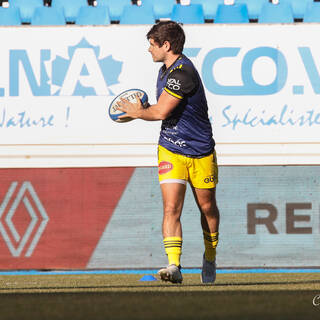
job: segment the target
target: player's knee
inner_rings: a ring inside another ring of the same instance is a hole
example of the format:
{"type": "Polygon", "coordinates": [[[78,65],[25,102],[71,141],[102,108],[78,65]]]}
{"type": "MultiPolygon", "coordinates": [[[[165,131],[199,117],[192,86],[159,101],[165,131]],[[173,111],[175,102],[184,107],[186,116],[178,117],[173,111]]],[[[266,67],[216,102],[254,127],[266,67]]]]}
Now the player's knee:
{"type": "Polygon", "coordinates": [[[205,216],[215,216],[219,215],[219,212],[217,207],[215,203],[210,201],[203,203],[200,205],[201,211],[205,216]]]}
{"type": "Polygon", "coordinates": [[[164,215],[174,217],[179,217],[181,213],[182,207],[181,205],[173,203],[166,203],[164,207],[164,215]]]}

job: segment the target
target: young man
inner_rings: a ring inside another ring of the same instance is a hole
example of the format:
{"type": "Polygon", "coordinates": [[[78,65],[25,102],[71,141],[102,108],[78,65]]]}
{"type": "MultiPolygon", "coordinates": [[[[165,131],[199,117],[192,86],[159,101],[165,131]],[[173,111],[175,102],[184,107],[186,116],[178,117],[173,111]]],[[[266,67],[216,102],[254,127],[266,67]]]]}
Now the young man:
{"type": "Polygon", "coordinates": [[[180,220],[185,194],[187,181],[191,186],[195,199],[201,214],[201,222],[205,247],[201,277],[203,283],[214,283],[216,276],[216,269],[215,258],[218,241],[219,213],[216,203],[215,188],[218,181],[218,172],[211,126],[208,116],[208,107],[202,82],[198,73],[190,60],[182,54],[185,38],[184,32],[180,25],[172,21],[166,21],[154,25],[147,35],[150,45],[149,50],[154,61],[164,63],[160,69],[157,82],[157,103],[144,110],[140,101],[135,104],[123,100],[119,109],[127,113],[123,117],[139,118],[150,121],[155,120],[163,120],[159,139],[158,154],[159,178],[163,200],[163,222],[162,229],[164,246],[169,262],[167,267],[162,269],[158,272],[162,280],[174,283],[182,283],[180,260],[182,249],[182,229],[180,220]]]}

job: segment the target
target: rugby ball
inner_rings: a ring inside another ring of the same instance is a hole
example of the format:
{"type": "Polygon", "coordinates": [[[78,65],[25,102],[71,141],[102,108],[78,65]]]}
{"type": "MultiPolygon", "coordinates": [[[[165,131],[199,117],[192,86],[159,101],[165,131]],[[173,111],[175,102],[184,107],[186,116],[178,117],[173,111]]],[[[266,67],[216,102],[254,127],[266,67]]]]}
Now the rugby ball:
{"type": "Polygon", "coordinates": [[[121,100],[120,99],[122,98],[134,103],[137,102],[137,97],[141,100],[143,107],[146,108],[149,106],[147,93],[142,90],[138,89],[130,89],[123,92],[116,96],[110,104],[109,109],[109,116],[113,121],[120,122],[120,123],[127,122],[133,120],[132,118],[128,117],[119,119],[119,116],[124,115],[125,113],[117,109],[118,108],[118,104],[121,100]]]}

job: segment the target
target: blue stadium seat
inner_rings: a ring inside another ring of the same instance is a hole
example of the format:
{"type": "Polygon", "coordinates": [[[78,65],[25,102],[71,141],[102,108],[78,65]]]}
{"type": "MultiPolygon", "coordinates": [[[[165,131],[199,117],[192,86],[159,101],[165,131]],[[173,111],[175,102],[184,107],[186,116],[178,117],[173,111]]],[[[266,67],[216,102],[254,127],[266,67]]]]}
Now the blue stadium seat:
{"type": "Polygon", "coordinates": [[[176,4],[176,0],[141,0],[142,5],[149,5],[153,7],[154,16],[156,20],[165,19],[166,19],[170,18],[174,3],[175,4],[176,4]]]}
{"type": "Polygon", "coordinates": [[[214,22],[215,23],[249,23],[249,19],[247,6],[245,4],[241,3],[236,3],[233,5],[229,5],[219,4],[217,10],[216,16],[214,22]]]}
{"type": "Polygon", "coordinates": [[[205,19],[208,20],[214,20],[216,15],[218,5],[224,3],[224,0],[191,0],[191,4],[201,4],[203,8],[204,16],[205,19]]]}
{"type": "Polygon", "coordinates": [[[173,7],[176,3],[176,1],[174,0],[159,0],[154,3],[153,8],[154,14],[156,19],[159,20],[165,18],[170,18],[172,13],[173,7]]]}
{"type": "Polygon", "coordinates": [[[34,12],[35,8],[39,7],[43,7],[43,0],[10,0],[9,5],[10,3],[10,7],[17,8],[20,10],[20,14],[21,20],[24,23],[30,23],[34,12]]]}
{"type": "Polygon", "coordinates": [[[64,13],[62,8],[44,7],[39,7],[37,8],[36,8],[32,17],[31,22],[32,25],[39,25],[43,26],[50,25],[65,25],[66,23],[64,13]]]}
{"type": "Polygon", "coordinates": [[[263,4],[262,10],[258,18],[258,22],[261,23],[290,23],[294,22],[293,13],[292,8],[290,4],[286,2],[279,2],[279,4],[267,3],[263,4]]]}
{"type": "Polygon", "coordinates": [[[185,24],[200,24],[205,22],[203,10],[202,5],[198,4],[183,5],[179,4],[175,4],[172,11],[171,20],[185,24]]]}
{"type": "Polygon", "coordinates": [[[122,14],[120,18],[120,24],[153,24],[155,23],[155,19],[152,6],[148,5],[143,5],[139,6],[135,5],[128,5],[126,6],[125,6],[122,14]]]}
{"type": "MultiPolygon", "coordinates": [[[[159,20],[162,19],[167,19],[171,17],[172,9],[173,11],[173,6],[176,4],[176,0],[152,0],[153,2],[153,8],[155,19],[159,20]]],[[[148,3],[151,0],[147,0],[148,3]]]]}
{"type": "Polygon", "coordinates": [[[12,7],[6,8],[0,7],[0,25],[3,26],[14,26],[21,25],[21,23],[20,12],[18,8],[14,8],[12,7]]]}
{"type": "Polygon", "coordinates": [[[80,8],[83,6],[88,6],[88,4],[87,0],[52,0],[51,5],[51,7],[56,8],[63,8],[66,21],[70,23],[75,22],[77,16],[80,8]]]}
{"type": "Polygon", "coordinates": [[[97,0],[97,6],[107,6],[109,9],[109,14],[111,21],[119,21],[122,14],[125,6],[129,5],[133,5],[132,4],[131,0],[97,0]]]}
{"type": "Polygon", "coordinates": [[[303,20],[303,22],[311,23],[312,22],[320,22],[320,2],[312,2],[307,5],[303,20]]]}
{"type": "Polygon", "coordinates": [[[262,8],[263,4],[268,2],[270,0],[236,0],[237,3],[243,3],[247,5],[248,11],[249,19],[256,20],[257,20],[262,8]]]}
{"type": "Polygon", "coordinates": [[[303,19],[306,9],[308,4],[313,3],[313,0],[281,0],[282,2],[286,2],[290,4],[291,4],[294,18],[299,19],[303,19]]]}
{"type": "Polygon", "coordinates": [[[111,23],[110,20],[108,9],[107,7],[98,7],[88,6],[84,6],[79,9],[78,15],[76,19],[75,24],[80,25],[108,25],[111,23]]]}

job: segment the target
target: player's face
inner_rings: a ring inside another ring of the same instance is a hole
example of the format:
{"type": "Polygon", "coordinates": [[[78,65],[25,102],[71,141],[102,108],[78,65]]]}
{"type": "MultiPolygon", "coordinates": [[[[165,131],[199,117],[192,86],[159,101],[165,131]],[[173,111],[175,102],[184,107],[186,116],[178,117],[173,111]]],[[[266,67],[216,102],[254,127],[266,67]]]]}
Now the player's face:
{"type": "Polygon", "coordinates": [[[160,47],[153,39],[149,39],[149,43],[150,45],[148,50],[151,54],[154,62],[164,62],[166,55],[167,51],[165,45],[164,45],[160,47]]]}

